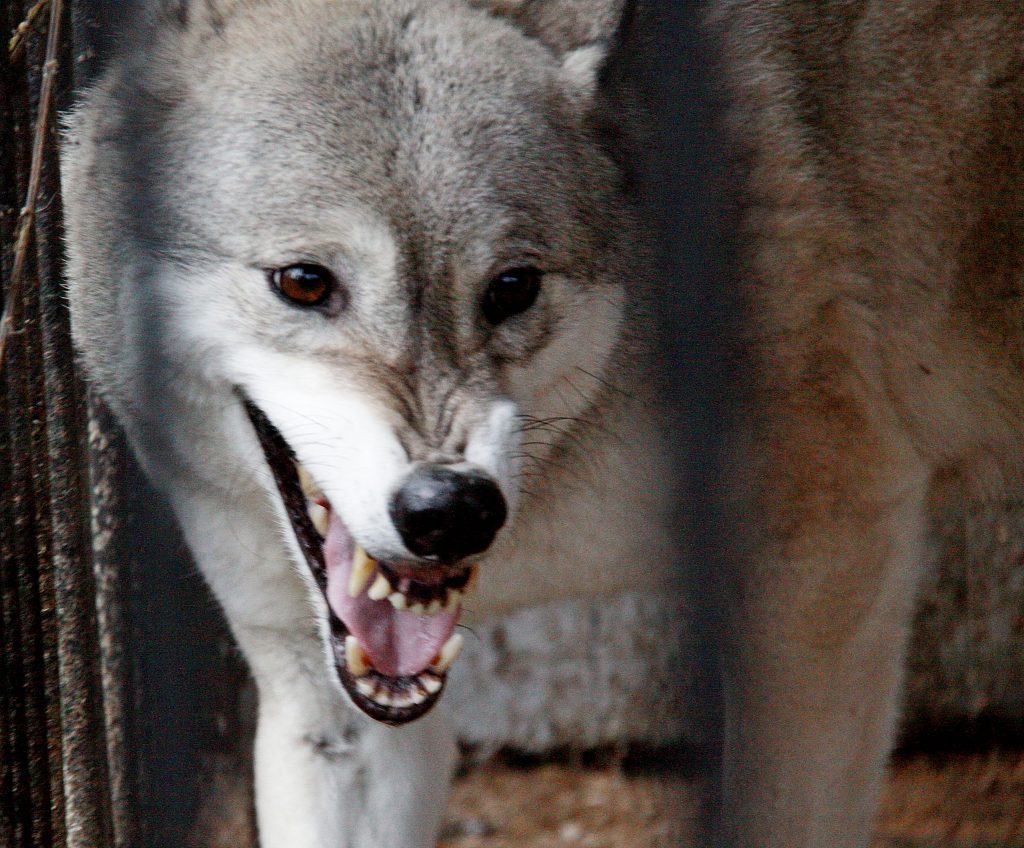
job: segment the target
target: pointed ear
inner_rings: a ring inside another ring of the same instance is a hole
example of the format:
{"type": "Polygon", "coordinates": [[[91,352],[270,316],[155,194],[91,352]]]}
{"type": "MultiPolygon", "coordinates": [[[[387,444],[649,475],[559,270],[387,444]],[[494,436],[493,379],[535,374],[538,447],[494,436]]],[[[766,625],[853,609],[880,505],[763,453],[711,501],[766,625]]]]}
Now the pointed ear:
{"type": "Polygon", "coordinates": [[[636,4],[635,0],[470,0],[471,5],[489,10],[493,15],[506,18],[514,22],[528,35],[541,41],[561,59],[567,84],[588,98],[595,90],[610,51],[621,39],[633,16],[636,4]]]}

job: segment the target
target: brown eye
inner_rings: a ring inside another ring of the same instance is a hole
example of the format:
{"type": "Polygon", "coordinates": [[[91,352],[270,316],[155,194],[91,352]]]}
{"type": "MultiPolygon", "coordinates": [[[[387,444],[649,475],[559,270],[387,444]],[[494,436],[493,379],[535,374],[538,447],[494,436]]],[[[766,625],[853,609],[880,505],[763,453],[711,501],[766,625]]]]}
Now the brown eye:
{"type": "Polygon", "coordinates": [[[503,271],[492,279],[484,296],[482,307],[485,319],[494,326],[508,318],[526,311],[534,304],[538,295],[543,274],[539,269],[531,266],[524,266],[503,271]]]}
{"type": "Polygon", "coordinates": [[[325,304],[338,286],[337,280],[329,270],[320,265],[305,263],[301,263],[270,271],[271,285],[280,295],[293,304],[305,307],[315,307],[325,304]]]}

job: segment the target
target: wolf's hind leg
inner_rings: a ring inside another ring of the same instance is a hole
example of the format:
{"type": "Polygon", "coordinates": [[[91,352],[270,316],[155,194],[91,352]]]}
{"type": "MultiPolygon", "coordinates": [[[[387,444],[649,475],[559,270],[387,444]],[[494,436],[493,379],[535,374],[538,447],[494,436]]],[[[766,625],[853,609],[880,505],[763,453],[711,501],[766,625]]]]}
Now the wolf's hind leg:
{"type": "Polygon", "coordinates": [[[849,388],[860,382],[839,371],[826,381],[798,384],[775,396],[786,398],[786,408],[769,410],[747,454],[756,470],[737,526],[746,530],[738,565],[740,576],[726,677],[727,710],[724,843],[729,848],[866,848],[895,728],[914,601],[924,553],[925,505],[929,475],[879,394],[849,388]]]}
{"type": "Polygon", "coordinates": [[[255,758],[256,806],[260,848],[432,848],[443,816],[455,753],[454,740],[438,710],[405,728],[386,728],[357,712],[332,676],[307,588],[288,557],[274,518],[266,514],[265,498],[258,493],[247,502],[237,493],[229,499],[191,494],[177,498],[176,510],[197,561],[221,603],[258,686],[259,706],[255,758]]]}

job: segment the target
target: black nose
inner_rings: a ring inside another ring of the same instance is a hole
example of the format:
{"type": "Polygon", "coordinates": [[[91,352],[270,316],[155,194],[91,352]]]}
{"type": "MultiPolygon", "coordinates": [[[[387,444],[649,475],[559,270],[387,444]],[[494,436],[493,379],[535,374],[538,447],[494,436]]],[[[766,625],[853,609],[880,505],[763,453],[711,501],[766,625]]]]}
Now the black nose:
{"type": "Polygon", "coordinates": [[[408,549],[418,556],[435,557],[446,562],[452,562],[487,549],[504,523],[507,513],[505,501],[496,483],[487,477],[477,473],[455,471],[445,466],[426,465],[416,469],[394,496],[390,505],[390,517],[408,549]]]}

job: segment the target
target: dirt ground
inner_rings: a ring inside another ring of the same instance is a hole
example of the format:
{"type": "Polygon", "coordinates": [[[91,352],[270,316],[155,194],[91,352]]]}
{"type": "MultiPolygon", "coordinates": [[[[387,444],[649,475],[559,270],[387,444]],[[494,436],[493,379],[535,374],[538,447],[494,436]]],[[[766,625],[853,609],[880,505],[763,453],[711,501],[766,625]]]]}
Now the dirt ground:
{"type": "MultiPolygon", "coordinates": [[[[457,783],[442,848],[673,848],[692,844],[693,823],[700,795],[699,783],[695,777],[660,775],[644,769],[624,769],[615,763],[592,767],[563,763],[525,765],[499,761],[468,771],[457,783]]],[[[994,752],[982,754],[900,759],[893,765],[873,848],[1024,848],[1024,753],[994,752]]]]}

